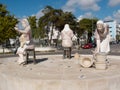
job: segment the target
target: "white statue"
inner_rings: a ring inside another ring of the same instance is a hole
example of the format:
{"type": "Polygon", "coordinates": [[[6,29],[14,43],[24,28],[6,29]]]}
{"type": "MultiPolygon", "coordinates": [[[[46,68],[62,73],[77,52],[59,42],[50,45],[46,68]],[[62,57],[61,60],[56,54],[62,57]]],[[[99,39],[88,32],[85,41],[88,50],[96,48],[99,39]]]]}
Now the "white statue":
{"type": "Polygon", "coordinates": [[[25,64],[26,60],[24,58],[25,50],[30,48],[30,49],[34,48],[33,42],[32,39],[32,35],[30,26],[27,19],[22,19],[21,21],[22,25],[24,28],[24,30],[19,30],[17,26],[15,28],[16,31],[20,33],[21,33],[21,35],[19,39],[20,43],[20,47],[18,49],[16,54],[20,55],[19,56],[18,62],[21,66],[21,64],[25,64]]]}
{"type": "Polygon", "coordinates": [[[110,47],[109,43],[110,41],[110,37],[109,26],[107,24],[103,23],[104,22],[100,20],[98,21],[97,22],[97,29],[95,31],[95,36],[97,47],[96,45],[95,51],[93,51],[94,54],[101,53],[101,52],[105,53],[109,53],[110,51],[110,47]]]}
{"type": "Polygon", "coordinates": [[[72,58],[71,57],[71,48],[73,44],[72,40],[73,36],[74,35],[72,30],[70,29],[69,24],[65,24],[64,28],[61,33],[62,45],[64,48],[64,59],[67,52],[68,53],[70,54],[66,57],[72,58]],[[68,49],[67,51],[66,53],[66,49],[68,49]]]}

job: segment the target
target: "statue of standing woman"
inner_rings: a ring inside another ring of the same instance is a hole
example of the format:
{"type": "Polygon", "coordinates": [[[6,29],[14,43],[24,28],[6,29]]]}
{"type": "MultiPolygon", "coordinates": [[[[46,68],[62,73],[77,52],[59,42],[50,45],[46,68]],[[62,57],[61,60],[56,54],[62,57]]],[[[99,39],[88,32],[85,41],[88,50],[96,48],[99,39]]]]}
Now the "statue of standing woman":
{"type": "Polygon", "coordinates": [[[61,33],[62,45],[62,46],[64,49],[63,58],[67,57],[70,58],[71,58],[71,48],[73,44],[72,39],[72,38],[74,35],[72,30],[70,29],[69,24],[65,24],[64,28],[61,33]]]}
{"type": "Polygon", "coordinates": [[[31,29],[29,23],[27,19],[22,19],[21,22],[24,29],[23,30],[19,30],[19,29],[16,25],[15,30],[20,33],[21,33],[21,35],[19,39],[20,43],[20,47],[18,49],[16,54],[20,55],[19,56],[18,60],[18,64],[21,64],[19,65],[27,63],[26,62],[25,57],[24,59],[25,50],[28,49],[33,49],[34,47],[32,37],[31,29]]]}

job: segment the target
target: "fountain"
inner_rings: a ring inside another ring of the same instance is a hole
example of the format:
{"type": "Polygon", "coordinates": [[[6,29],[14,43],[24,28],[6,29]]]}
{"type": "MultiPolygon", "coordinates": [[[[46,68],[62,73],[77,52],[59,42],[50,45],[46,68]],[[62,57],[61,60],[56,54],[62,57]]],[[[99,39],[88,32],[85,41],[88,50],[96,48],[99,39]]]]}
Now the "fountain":
{"type": "MultiPolygon", "coordinates": [[[[120,59],[119,61],[120,56],[112,56],[108,55],[107,57],[109,60],[111,64],[107,69],[105,69],[97,70],[96,68],[92,67],[87,68],[83,68],[80,64],[76,64],[75,61],[76,61],[75,58],[68,59],[64,59],[63,60],[62,55],[37,55],[36,57],[37,63],[36,65],[29,63],[25,66],[19,66],[16,61],[17,59],[17,57],[9,57],[1,58],[0,61],[0,90],[49,90],[93,90],[119,90],[120,88],[120,59]]],[[[81,55],[79,56],[84,58],[85,57],[90,58],[93,56],[89,55],[81,55]]]]}

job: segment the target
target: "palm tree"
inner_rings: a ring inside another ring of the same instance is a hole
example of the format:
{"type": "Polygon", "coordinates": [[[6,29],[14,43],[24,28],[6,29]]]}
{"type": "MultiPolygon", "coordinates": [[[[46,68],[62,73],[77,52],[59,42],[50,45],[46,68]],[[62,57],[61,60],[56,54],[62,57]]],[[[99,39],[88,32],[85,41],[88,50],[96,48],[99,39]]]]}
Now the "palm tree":
{"type": "Polygon", "coordinates": [[[76,19],[74,15],[70,12],[64,12],[60,9],[55,9],[50,6],[46,6],[44,10],[43,9],[44,17],[43,15],[40,19],[39,17],[38,26],[39,27],[45,31],[46,28],[45,27],[49,28],[51,25],[52,29],[51,29],[50,44],[51,44],[52,37],[53,33],[53,27],[55,27],[60,31],[61,31],[66,23],[70,24],[70,27],[74,30],[76,23],[76,19]]]}
{"type": "Polygon", "coordinates": [[[45,6],[47,7],[43,10],[44,16],[39,19],[38,26],[42,28],[40,29],[46,29],[43,27],[48,27],[49,29],[50,25],[52,27],[50,39],[50,45],[51,43],[53,32],[53,27],[57,26],[56,25],[56,22],[59,21],[59,18],[61,14],[61,10],[55,9],[50,6],[45,6]]]}

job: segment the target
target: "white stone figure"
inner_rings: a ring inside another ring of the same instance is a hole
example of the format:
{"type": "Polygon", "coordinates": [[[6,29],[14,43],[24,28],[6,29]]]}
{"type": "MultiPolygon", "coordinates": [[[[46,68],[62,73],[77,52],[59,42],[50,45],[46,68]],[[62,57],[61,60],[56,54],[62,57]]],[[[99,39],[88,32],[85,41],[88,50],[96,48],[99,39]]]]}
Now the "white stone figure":
{"type": "Polygon", "coordinates": [[[34,47],[32,39],[32,35],[30,26],[27,19],[22,19],[21,21],[22,25],[24,28],[24,30],[19,30],[17,26],[15,28],[16,31],[20,33],[21,33],[21,35],[19,39],[20,43],[20,47],[18,49],[16,54],[20,55],[19,56],[18,62],[21,66],[21,64],[25,64],[26,59],[25,61],[24,56],[26,48],[27,49],[33,49],[34,47]]]}
{"type": "Polygon", "coordinates": [[[54,26],[53,33],[53,38],[52,36],[54,47],[57,47],[58,38],[59,34],[59,32],[54,26]]]}
{"type": "Polygon", "coordinates": [[[97,22],[97,29],[95,31],[95,36],[97,47],[96,45],[95,51],[93,51],[94,54],[101,53],[106,53],[106,54],[110,52],[110,44],[109,46],[110,39],[109,26],[106,24],[102,22],[104,21],[100,20],[98,21],[97,22]]]}
{"type": "Polygon", "coordinates": [[[72,30],[70,29],[69,24],[65,24],[64,28],[61,33],[62,45],[64,48],[64,57],[65,59],[65,54],[68,53],[70,54],[68,56],[70,59],[71,55],[71,48],[73,44],[72,40],[73,36],[74,35],[72,30]],[[66,52],[65,49],[69,49],[69,52],[66,52]]]}
{"type": "Polygon", "coordinates": [[[10,37],[9,42],[10,40],[10,45],[13,46],[14,46],[15,42],[15,39],[11,39],[10,37]]]}
{"type": "Polygon", "coordinates": [[[74,34],[72,39],[73,43],[73,45],[77,45],[77,34],[74,34]]]}
{"type": "Polygon", "coordinates": [[[58,33],[59,31],[58,30],[54,28],[53,30],[53,34],[52,39],[58,39],[58,33]]]}
{"type": "Polygon", "coordinates": [[[74,35],[72,30],[70,29],[69,24],[65,24],[64,28],[61,33],[62,42],[62,46],[65,47],[72,47],[73,43],[72,41],[73,35],[74,35]]]}

